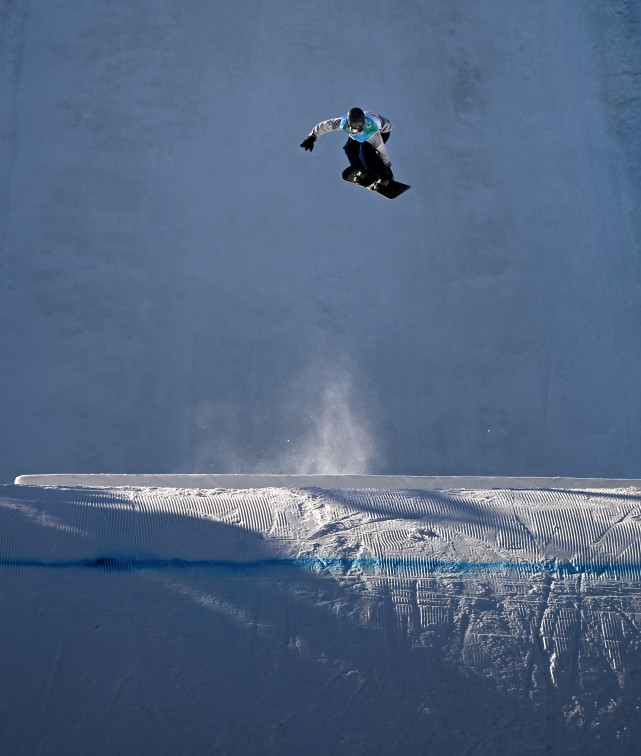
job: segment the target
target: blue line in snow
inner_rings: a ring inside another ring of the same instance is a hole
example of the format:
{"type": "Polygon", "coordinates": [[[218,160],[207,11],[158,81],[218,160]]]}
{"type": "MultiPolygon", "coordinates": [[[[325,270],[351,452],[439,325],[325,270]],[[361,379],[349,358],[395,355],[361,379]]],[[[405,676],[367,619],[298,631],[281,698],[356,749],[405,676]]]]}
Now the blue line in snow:
{"type": "Polygon", "coordinates": [[[0,559],[0,568],[28,568],[58,570],[87,569],[108,572],[126,572],[172,570],[207,570],[236,573],[264,572],[284,568],[291,568],[348,575],[394,575],[418,577],[444,573],[451,574],[536,574],[543,573],[560,577],[579,574],[608,577],[641,578],[641,564],[618,562],[595,562],[577,563],[566,561],[536,562],[479,562],[395,557],[383,558],[314,557],[310,556],[259,559],[246,561],[208,559],[200,560],[184,559],[136,558],[102,556],[89,559],[49,561],[36,559],[0,559]]]}

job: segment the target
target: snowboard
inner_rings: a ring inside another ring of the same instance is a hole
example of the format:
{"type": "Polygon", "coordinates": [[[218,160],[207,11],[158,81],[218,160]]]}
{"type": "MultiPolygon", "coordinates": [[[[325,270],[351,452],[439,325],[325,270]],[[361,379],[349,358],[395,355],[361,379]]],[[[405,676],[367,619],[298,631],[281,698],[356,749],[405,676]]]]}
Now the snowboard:
{"type": "Polygon", "coordinates": [[[359,170],[350,165],[342,174],[342,178],[346,181],[363,187],[371,190],[389,199],[394,199],[409,189],[411,186],[392,180],[387,186],[379,187],[375,184],[377,180],[375,176],[366,173],[360,177],[359,181],[355,181],[355,177],[359,170]]]}

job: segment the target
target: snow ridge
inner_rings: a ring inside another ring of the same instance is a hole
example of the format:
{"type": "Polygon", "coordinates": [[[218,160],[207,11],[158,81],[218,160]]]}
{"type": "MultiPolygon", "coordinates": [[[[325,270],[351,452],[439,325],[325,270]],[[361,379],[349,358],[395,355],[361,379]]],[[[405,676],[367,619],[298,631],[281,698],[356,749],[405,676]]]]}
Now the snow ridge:
{"type": "Polygon", "coordinates": [[[159,753],[194,750],[212,742],[225,753],[335,752],[348,754],[385,750],[423,753],[435,748],[493,754],[513,739],[515,752],[598,753],[615,743],[619,753],[634,754],[639,733],[635,708],[641,695],[637,663],[641,632],[641,488],[598,490],[405,490],[293,489],[45,488],[7,485],[0,490],[0,596],[6,609],[0,642],[13,649],[0,688],[0,710],[15,726],[0,728],[0,746],[4,752],[27,752],[42,737],[59,753],[78,743],[96,753],[106,753],[101,735],[115,721],[126,726],[125,750],[158,742],[159,753]],[[168,706],[183,711],[193,727],[174,732],[160,714],[168,706]],[[25,713],[35,707],[51,711],[38,736],[29,734],[25,713]],[[50,686],[42,690],[40,667],[51,670],[50,686]],[[136,716],[142,697],[153,718],[136,716]],[[25,708],[13,695],[19,686],[29,704],[25,708]],[[250,708],[251,732],[240,724],[250,708]],[[37,647],[39,663],[28,662],[37,647]]]}

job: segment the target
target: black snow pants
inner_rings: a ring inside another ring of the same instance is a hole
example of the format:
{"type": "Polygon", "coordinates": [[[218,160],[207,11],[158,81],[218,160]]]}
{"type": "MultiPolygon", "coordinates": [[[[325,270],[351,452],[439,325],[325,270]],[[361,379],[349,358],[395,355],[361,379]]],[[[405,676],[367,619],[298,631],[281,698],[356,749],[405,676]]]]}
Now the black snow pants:
{"type": "MultiPolygon", "coordinates": [[[[349,138],[344,146],[344,149],[351,165],[355,168],[366,171],[371,174],[381,178],[387,176],[388,170],[374,147],[367,142],[359,142],[353,139],[349,138]]],[[[381,134],[384,143],[387,142],[390,136],[390,132],[381,134]]]]}

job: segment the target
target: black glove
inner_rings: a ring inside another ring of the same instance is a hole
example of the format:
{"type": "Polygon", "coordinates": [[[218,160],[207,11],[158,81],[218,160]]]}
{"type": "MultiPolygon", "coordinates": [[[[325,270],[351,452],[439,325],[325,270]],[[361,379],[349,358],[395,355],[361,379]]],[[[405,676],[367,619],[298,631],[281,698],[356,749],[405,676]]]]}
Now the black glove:
{"type": "Polygon", "coordinates": [[[316,136],[310,135],[301,142],[300,146],[306,150],[312,151],[314,147],[314,144],[316,140],[316,136]]]}

